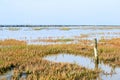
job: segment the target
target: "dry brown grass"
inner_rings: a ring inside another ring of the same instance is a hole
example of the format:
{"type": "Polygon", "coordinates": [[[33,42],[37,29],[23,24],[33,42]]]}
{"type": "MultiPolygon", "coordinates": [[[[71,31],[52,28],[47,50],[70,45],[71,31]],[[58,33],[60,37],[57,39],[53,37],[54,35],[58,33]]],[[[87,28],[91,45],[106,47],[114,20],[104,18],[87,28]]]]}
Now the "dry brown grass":
{"type": "Polygon", "coordinates": [[[120,38],[117,38],[115,39],[108,40],[107,38],[107,40],[105,39],[100,40],[99,49],[99,51],[100,59],[107,63],[108,63],[112,65],[116,65],[120,66],[120,38]]]}
{"type": "Polygon", "coordinates": [[[72,29],[68,27],[62,27],[58,29],[62,30],[66,30],[65,31],[72,29]]]}
{"type": "Polygon", "coordinates": [[[80,39],[84,38],[87,38],[91,35],[89,34],[82,34],[79,36],[74,36],[75,38],[79,39],[82,38],[80,39]]]}
{"type": "MultiPolygon", "coordinates": [[[[94,56],[92,55],[93,51],[93,46],[85,45],[87,41],[83,41],[84,45],[78,44],[64,44],[46,45],[28,45],[26,46],[24,42],[15,40],[4,40],[6,41],[2,41],[1,44],[8,45],[14,45],[11,47],[1,48],[0,51],[0,72],[1,74],[4,73],[9,70],[11,66],[16,66],[16,71],[15,69],[16,74],[19,74],[25,71],[26,73],[30,73],[29,77],[28,75],[28,79],[30,79],[37,78],[37,74],[40,72],[41,74],[38,78],[41,77],[41,79],[46,80],[50,78],[59,79],[61,78],[66,79],[70,79],[70,80],[78,78],[78,79],[79,80],[79,78],[84,79],[89,79],[93,78],[98,75],[95,75],[96,71],[94,71],[88,70],[76,65],[77,64],[70,64],[64,63],[66,64],[60,63],[55,63],[44,60],[41,58],[47,55],[53,54],[66,53],[78,55],[89,56],[94,56]],[[85,76],[89,74],[87,73],[91,73],[90,74],[89,76],[85,76]],[[20,46],[16,46],[16,44],[18,45],[20,46]],[[15,41],[15,45],[14,43],[15,41]],[[71,74],[72,73],[74,74],[71,74]],[[74,77],[71,77],[72,76],[74,77]]],[[[113,66],[120,66],[120,38],[116,38],[118,39],[105,40],[105,39],[98,41],[100,42],[98,45],[99,59],[105,63],[110,64],[113,66]]]]}
{"type": "MultiPolygon", "coordinates": [[[[1,49],[0,52],[0,72],[1,74],[6,72],[7,71],[11,69],[9,68],[14,66],[16,67],[14,71],[15,72],[15,76],[14,74],[13,79],[17,79],[19,74],[21,74],[23,72],[29,73],[29,74],[27,78],[29,79],[27,80],[37,78],[37,77],[37,76],[40,72],[40,75],[38,77],[43,80],[52,79],[67,79],[71,80],[76,79],[91,79],[96,78],[97,74],[96,73],[95,75],[96,71],[86,69],[79,66],[75,64],[61,63],[55,63],[44,60],[41,58],[44,56],[52,54],[58,54],[63,52],[68,53],[81,54],[86,55],[90,54],[89,55],[91,54],[86,52],[90,51],[90,48],[87,49],[87,46],[71,44],[67,45],[68,44],[62,44],[60,45],[31,45],[25,46],[27,45],[21,45],[17,46],[15,45],[11,47],[6,47],[1,49]]],[[[6,40],[10,42],[12,41],[6,40]]],[[[18,43],[20,43],[19,40],[18,43]]]]}
{"type": "Polygon", "coordinates": [[[21,41],[13,39],[7,39],[3,41],[0,41],[0,45],[3,46],[7,46],[12,45],[10,46],[21,45],[26,45],[26,42],[25,41],[21,41]]]}

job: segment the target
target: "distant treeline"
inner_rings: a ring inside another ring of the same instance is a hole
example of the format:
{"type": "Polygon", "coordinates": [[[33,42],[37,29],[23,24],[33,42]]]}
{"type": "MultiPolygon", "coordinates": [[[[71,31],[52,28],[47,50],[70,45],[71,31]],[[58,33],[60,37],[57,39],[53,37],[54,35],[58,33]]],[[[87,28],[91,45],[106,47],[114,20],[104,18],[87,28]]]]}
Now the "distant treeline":
{"type": "Polygon", "coordinates": [[[106,27],[104,26],[109,27],[119,26],[120,28],[120,25],[0,25],[0,27],[83,27],[87,26],[92,27],[101,26],[101,27],[103,26],[106,27]]]}

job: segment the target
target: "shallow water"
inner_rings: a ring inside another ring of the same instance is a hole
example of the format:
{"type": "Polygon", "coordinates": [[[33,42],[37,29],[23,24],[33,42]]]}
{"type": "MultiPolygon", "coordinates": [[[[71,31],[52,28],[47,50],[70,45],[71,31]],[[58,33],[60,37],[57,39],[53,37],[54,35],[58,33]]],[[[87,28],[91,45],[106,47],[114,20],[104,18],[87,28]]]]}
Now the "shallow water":
{"type": "Polygon", "coordinates": [[[97,68],[102,70],[104,72],[99,73],[99,75],[98,80],[100,79],[105,80],[119,80],[120,78],[120,68],[118,67],[112,68],[112,67],[101,62],[102,63],[96,64],[95,64],[94,60],[91,58],[85,57],[78,55],[67,54],[63,53],[65,54],[61,53],[63,54],[53,55],[49,55],[45,57],[44,58],[44,59],[55,62],[59,62],[70,63],[74,63],[86,68],[90,69],[94,69],[93,70],[97,68]]]}
{"type": "Polygon", "coordinates": [[[0,75],[0,80],[2,79],[11,80],[11,79],[13,75],[13,69],[9,71],[4,74],[0,75]]]}
{"type": "MultiPolygon", "coordinates": [[[[91,39],[95,38],[100,39],[104,37],[109,39],[110,38],[120,38],[120,28],[118,29],[112,28],[114,29],[91,29],[87,28],[89,29],[79,28],[79,27],[75,29],[74,27],[70,27],[70,30],[60,30],[60,28],[52,27],[53,28],[48,27],[47,29],[35,30],[31,29],[34,27],[18,27],[21,29],[17,30],[12,30],[6,29],[9,27],[2,27],[0,31],[0,40],[11,39],[24,40],[28,42],[28,44],[45,44],[45,42],[32,42],[32,40],[45,39],[49,39],[51,37],[52,39],[65,38],[70,38],[75,39],[75,36],[80,36],[86,34],[84,35],[89,35],[88,37],[80,38],[77,39],[91,39]]],[[[47,44],[51,44],[53,43],[49,43],[47,44]]]]}
{"type": "MultiPolygon", "coordinates": [[[[0,75],[0,80],[3,79],[7,80],[11,80],[14,74],[14,73],[13,69],[9,71],[4,74],[0,75]]],[[[22,78],[22,79],[26,79],[27,78],[27,74],[26,73],[22,73],[20,77],[19,75],[19,79],[22,78]]]]}

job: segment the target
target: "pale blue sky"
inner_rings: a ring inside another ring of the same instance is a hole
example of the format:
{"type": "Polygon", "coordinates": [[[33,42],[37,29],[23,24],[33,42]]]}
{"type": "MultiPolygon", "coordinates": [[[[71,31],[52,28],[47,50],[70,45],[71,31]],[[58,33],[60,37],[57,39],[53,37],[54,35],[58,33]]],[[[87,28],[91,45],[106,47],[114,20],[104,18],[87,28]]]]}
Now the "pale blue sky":
{"type": "Polygon", "coordinates": [[[52,24],[67,24],[72,25],[70,24],[83,25],[120,25],[120,0],[0,0],[0,24],[38,24],[42,25],[47,24],[45,25],[52,24]]]}

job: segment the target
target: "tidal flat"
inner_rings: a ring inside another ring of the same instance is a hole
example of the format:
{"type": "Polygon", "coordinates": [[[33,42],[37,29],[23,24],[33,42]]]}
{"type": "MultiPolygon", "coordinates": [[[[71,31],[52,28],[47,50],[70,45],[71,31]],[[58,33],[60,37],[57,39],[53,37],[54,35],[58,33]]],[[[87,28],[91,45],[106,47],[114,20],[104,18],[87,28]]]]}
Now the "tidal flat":
{"type": "Polygon", "coordinates": [[[7,80],[19,80],[17,79],[24,80],[54,80],[99,80],[114,79],[118,80],[120,77],[119,78],[120,70],[120,40],[120,33],[119,28],[113,29],[115,28],[106,29],[100,28],[91,29],[71,28],[68,30],[60,30],[59,28],[45,29],[37,28],[37,30],[33,30],[33,28],[25,27],[19,27],[19,30],[10,30],[5,28],[7,27],[2,27],[0,33],[0,79],[7,80]],[[94,44],[93,39],[97,37],[98,43],[98,47],[99,63],[97,64],[95,63],[94,56],[94,52],[93,48],[94,44]]]}

